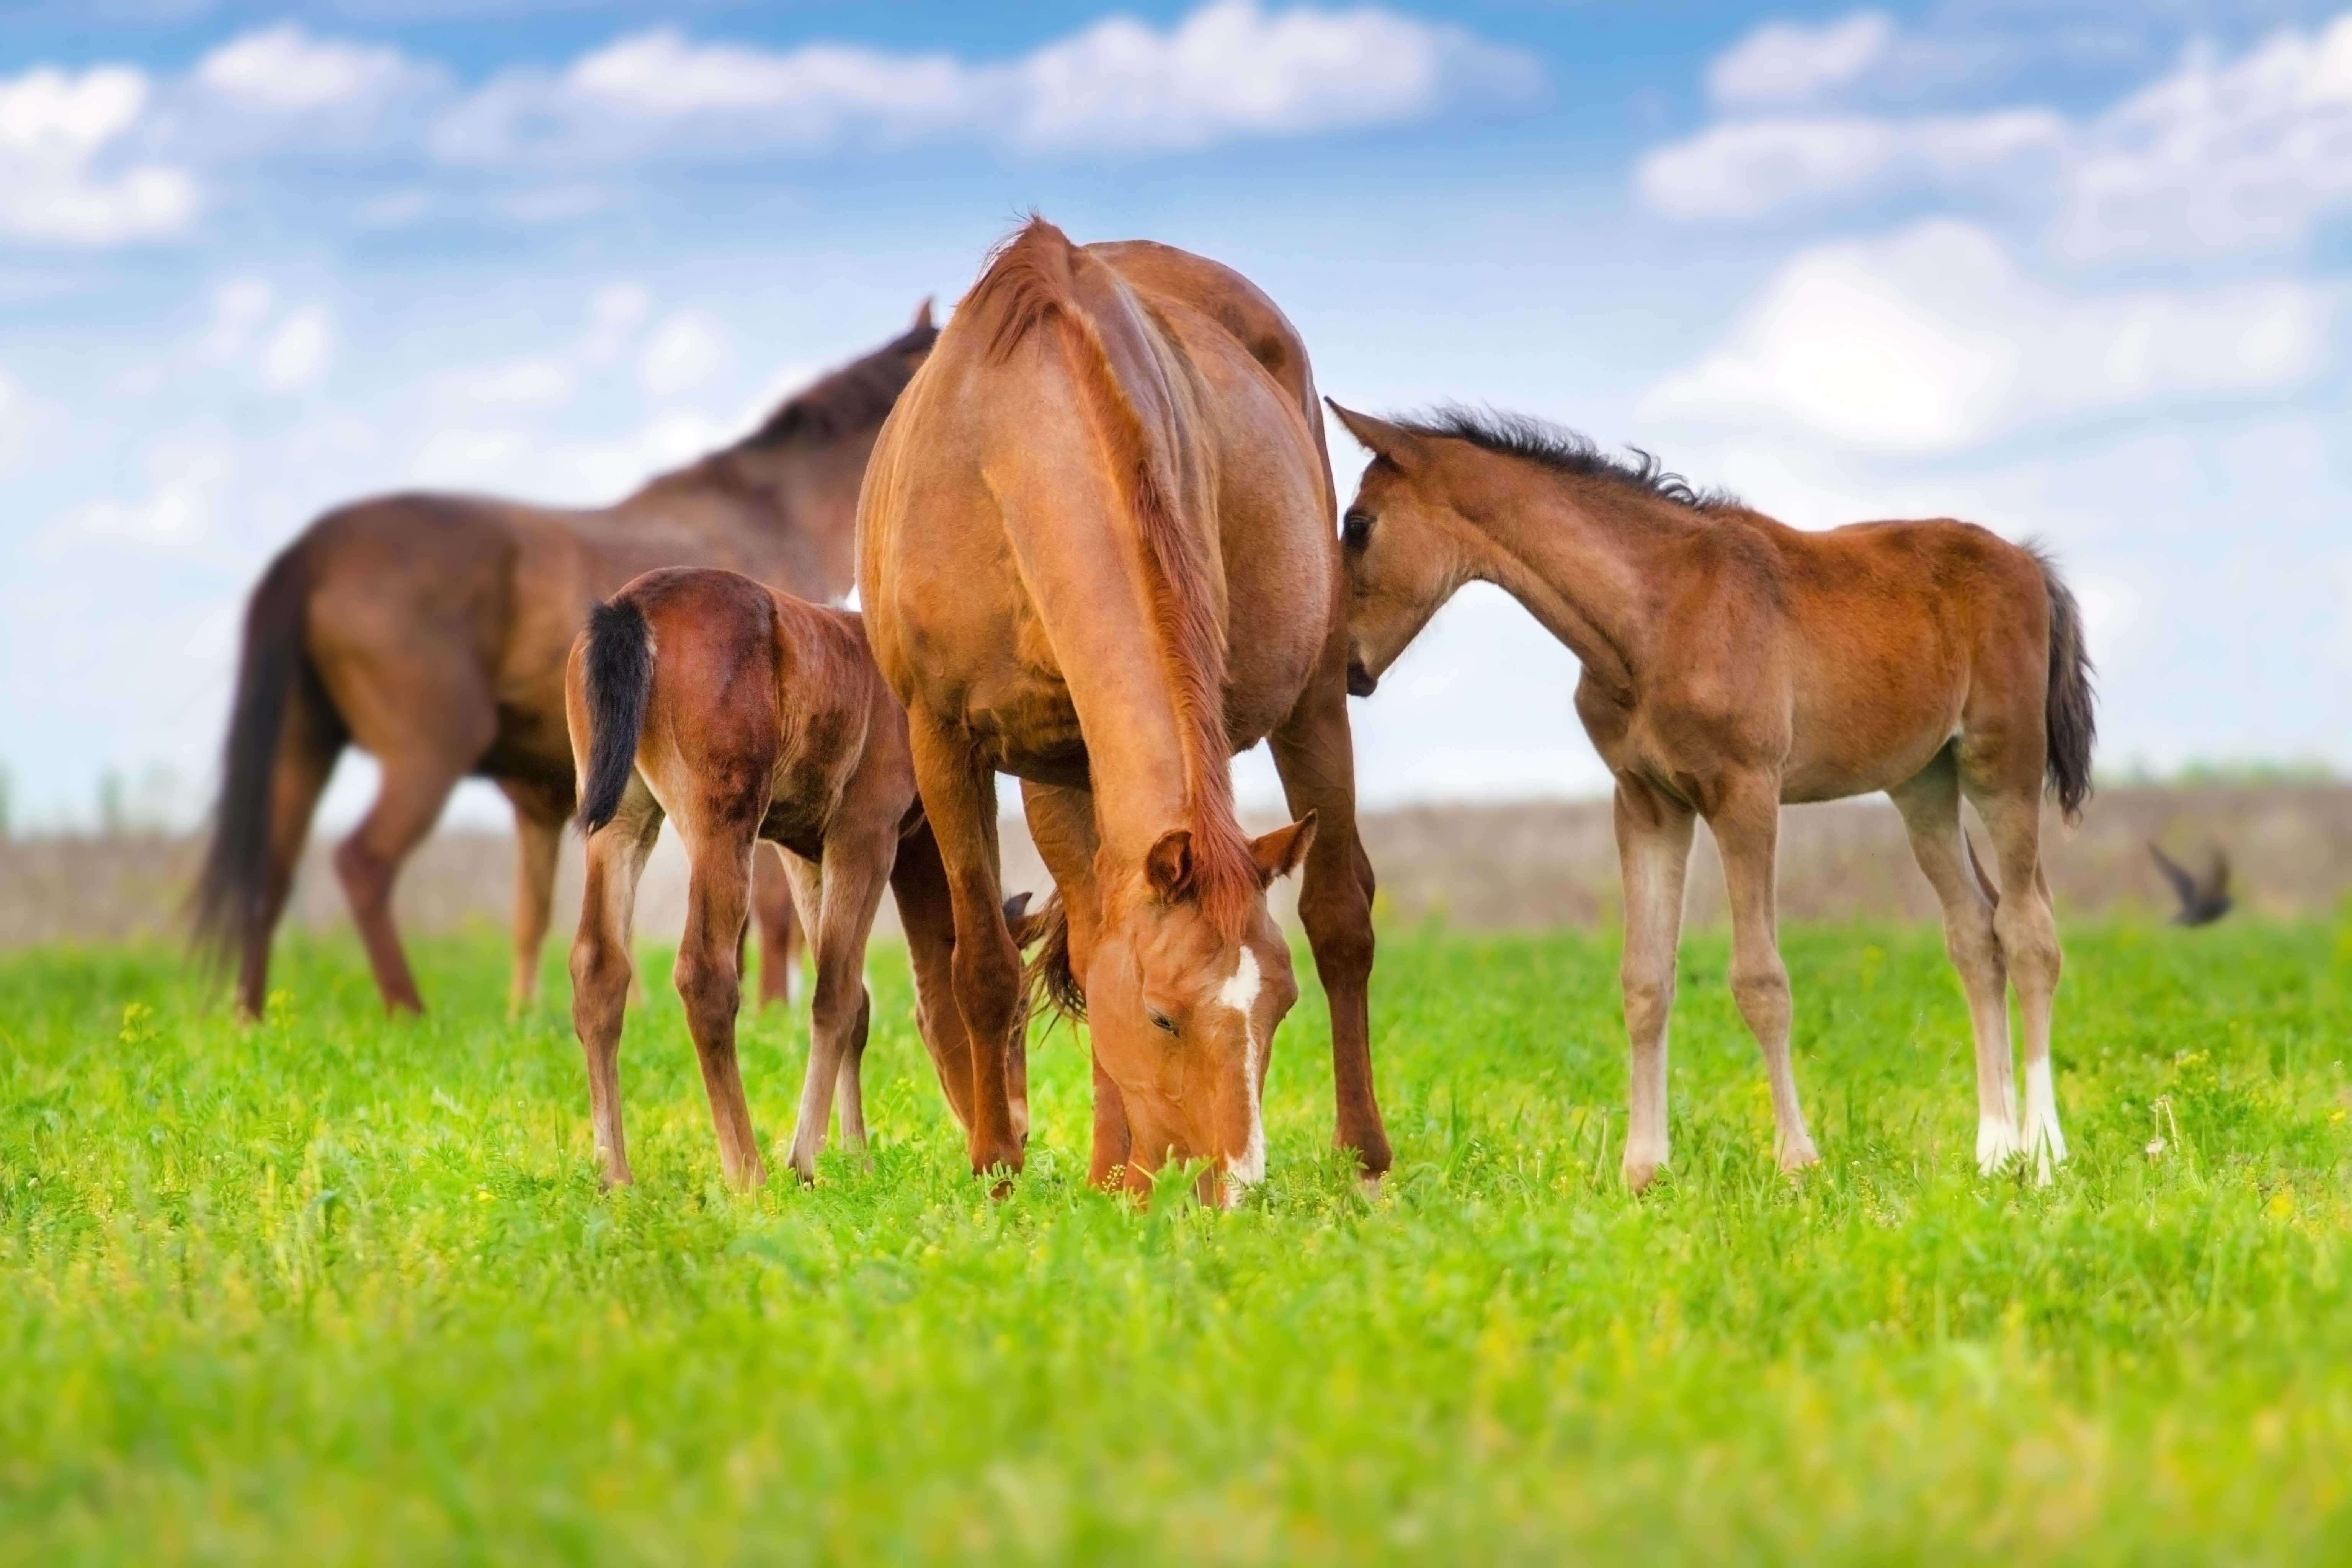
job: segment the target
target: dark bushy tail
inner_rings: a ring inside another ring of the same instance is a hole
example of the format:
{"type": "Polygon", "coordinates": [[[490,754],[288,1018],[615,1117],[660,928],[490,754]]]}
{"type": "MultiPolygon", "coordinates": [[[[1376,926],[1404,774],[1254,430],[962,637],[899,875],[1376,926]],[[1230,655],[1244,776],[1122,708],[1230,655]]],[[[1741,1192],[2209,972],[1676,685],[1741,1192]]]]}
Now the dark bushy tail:
{"type": "Polygon", "coordinates": [[[196,947],[215,962],[226,962],[268,935],[258,930],[268,897],[276,763],[289,702],[302,699],[312,678],[304,640],[309,577],[303,540],[299,540],[273,560],[248,600],[230,723],[223,752],[223,782],[214,815],[212,836],[191,903],[196,947]]]}
{"type": "Polygon", "coordinates": [[[637,746],[648,700],[655,661],[649,627],[637,605],[624,599],[598,605],[590,613],[583,671],[585,698],[590,718],[589,758],[580,809],[583,831],[593,833],[614,817],[633,773],[637,746]]]}
{"type": "Polygon", "coordinates": [[[2050,607],[2049,668],[2046,703],[2047,780],[2068,821],[2075,821],[2092,789],[2092,758],[2095,742],[2094,667],[2087,652],[2078,603],[2047,554],[2036,548],[2031,552],[2042,575],[2050,607]]]}

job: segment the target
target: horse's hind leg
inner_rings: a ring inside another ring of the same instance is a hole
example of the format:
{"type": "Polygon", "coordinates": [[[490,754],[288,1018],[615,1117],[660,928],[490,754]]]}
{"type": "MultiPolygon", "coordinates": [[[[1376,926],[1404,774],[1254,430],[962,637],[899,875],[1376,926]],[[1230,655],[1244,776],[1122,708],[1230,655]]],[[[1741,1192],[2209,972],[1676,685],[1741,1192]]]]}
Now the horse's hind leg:
{"type": "Polygon", "coordinates": [[[1638,1192],[1645,1188],[1668,1160],[1667,1049],[1668,1023],[1675,991],[1677,952],[1685,906],[1687,864],[1696,817],[1689,808],[1633,781],[1621,781],[1615,793],[1614,825],[1621,861],[1624,930],[1620,977],[1629,1046],[1629,1111],[1627,1139],[1621,1167],[1626,1185],[1638,1192]]]}
{"type": "Polygon", "coordinates": [[[1776,1121],[1775,1158],[1784,1171],[1814,1164],[1819,1157],[1803,1119],[1790,1058],[1791,998],[1788,974],[1777,945],[1776,854],[1780,803],[1777,779],[1759,776],[1741,780],[1709,818],[1722,858],[1733,928],[1733,953],[1729,979],[1734,998],[1764,1058],[1776,1121]]]}
{"type": "Polygon", "coordinates": [[[870,1005],[862,973],[866,943],[890,867],[896,835],[887,828],[828,836],[820,865],[788,861],[804,914],[814,911],[812,932],[818,971],[812,1005],[810,1050],[789,1162],[804,1181],[813,1180],[837,1089],[842,1092],[844,1140],[856,1148],[864,1146],[862,1100],[856,1080],[870,1005]]]}
{"type": "Polygon", "coordinates": [[[543,792],[520,783],[502,780],[500,786],[515,808],[518,842],[518,860],[513,933],[515,947],[509,1001],[509,1016],[520,1016],[537,996],[540,960],[551,919],[557,863],[567,810],[543,792]]]}
{"type": "Polygon", "coordinates": [[[433,826],[465,768],[449,756],[409,754],[383,756],[383,776],[377,799],[365,818],[338,850],[334,860],[387,1010],[422,1013],[423,1005],[392,918],[391,897],[398,869],[433,826]]]}
{"type": "Polygon", "coordinates": [[[2017,992],[2022,1042],[2023,1107],[2019,1152],[2032,1163],[2037,1181],[2047,1184],[2053,1165],[2068,1158],[2059,1121],[2050,1058],[2053,1013],[2063,962],[2048,887],[2040,863],[2041,781],[2038,757],[2028,785],[1971,795],[1990,835],[1999,868],[2001,895],[1993,919],[2010,978],[2017,992]]]}
{"type": "Polygon", "coordinates": [[[790,879],[780,847],[769,844],[754,851],[753,907],[759,950],[758,996],[761,1007],[773,1004],[791,1005],[799,974],[803,922],[796,919],[790,879]]]}
{"type": "Polygon", "coordinates": [[[1962,840],[1958,775],[1953,752],[1948,747],[1926,770],[1887,793],[1904,818],[1915,858],[1937,893],[1942,910],[1948,955],[1963,984],[1971,1017],[1979,1103],[1977,1162],[1987,1174],[2007,1163],[2019,1148],[2007,1007],[2007,971],[1995,926],[1995,909],[1966,862],[1968,851],[1962,840]]]}
{"type": "Polygon", "coordinates": [[[685,1008],[710,1106],[725,1178],[740,1190],[757,1186],[765,1177],[741,1081],[736,1047],[736,1022],[740,1002],[740,951],[749,904],[755,813],[747,821],[705,820],[690,826],[682,816],[678,825],[689,856],[688,910],[672,978],[685,1008]]]}
{"type": "Polygon", "coordinates": [[[616,817],[592,835],[588,842],[580,926],[571,954],[574,1026],[583,1049],[589,1078],[593,1131],[604,1179],[608,1185],[627,1184],[633,1179],[626,1157],[617,1074],[617,1056],[633,970],[630,950],[630,931],[637,882],[661,826],[662,812],[640,779],[633,779],[616,817]]]}

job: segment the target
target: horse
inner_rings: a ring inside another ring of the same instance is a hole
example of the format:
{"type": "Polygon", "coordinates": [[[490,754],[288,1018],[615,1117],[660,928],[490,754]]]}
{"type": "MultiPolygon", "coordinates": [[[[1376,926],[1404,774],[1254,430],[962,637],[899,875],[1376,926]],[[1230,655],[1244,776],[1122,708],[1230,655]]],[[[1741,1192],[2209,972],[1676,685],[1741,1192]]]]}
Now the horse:
{"type": "Polygon", "coordinates": [[[940,858],[918,802],[904,714],[870,658],[857,614],[812,605],[739,574],[703,567],[647,572],[592,610],[566,660],[564,700],[587,847],[583,908],[571,957],[574,1024],[588,1066],[594,1143],[607,1185],[630,1183],[617,1080],[618,1048],[632,974],[629,935],[637,879],[666,819],[675,822],[689,854],[688,914],[673,973],[695,1044],[728,1181],[745,1189],[765,1180],[736,1060],[740,952],[756,843],[779,847],[816,957],[809,1054],[789,1163],[803,1181],[813,1181],[837,1089],[844,1141],[857,1151],[866,1142],[859,1074],[871,1011],[861,969],[886,880],[897,893],[919,992],[918,1026],[939,1063],[951,1110],[967,1121],[968,1052],[950,987],[953,934],[940,858]]]}
{"type": "Polygon", "coordinates": [[[1265,295],[1229,268],[1162,245],[1077,246],[1041,218],[1001,244],[883,429],[860,500],[858,587],[877,661],[908,712],[917,784],[943,859],[952,903],[954,990],[971,1054],[970,1158],[974,1173],[1018,1172],[1024,1152],[1005,1110],[1026,1013],[1021,957],[1001,908],[994,773],[1018,775],[1030,828],[1058,889],[1047,951],[1090,1019],[1095,1099],[1090,1179],[1143,1194],[1166,1160],[1203,1161],[1201,1195],[1231,1204],[1264,1173],[1263,1087],[1274,1030],[1297,996],[1288,947],[1265,906],[1270,881],[1304,865],[1300,910],[1332,1015],[1338,1140],[1375,1180],[1391,1161],[1372,1086],[1369,1033],[1372,875],[1356,830],[1339,560],[1310,368],[1296,331],[1265,295]],[[1234,817],[1229,757],[1268,740],[1295,820],[1253,841],[1234,817]]]}
{"type": "Polygon", "coordinates": [[[2077,603],[2047,554],[1958,520],[1862,522],[1820,533],[1791,529],[1719,492],[1700,492],[1645,454],[1613,459],[1577,435],[1527,418],[1450,409],[1422,419],[1385,420],[1332,406],[1372,456],[1343,521],[1353,691],[1363,697],[1439,607],[1466,581],[1501,585],[1580,660],[1575,708],[1612,775],[1625,911],[1622,982],[1632,1061],[1623,1179],[1640,1191],[1667,1162],[1666,1037],[1694,817],[1706,817],[1721,850],[1735,937],[1729,985],[1767,1065],[1783,1170],[1816,1162],[1790,1060],[1790,991],[1776,937],[1775,851],[1780,805],[1885,791],[1902,815],[1916,859],[1936,892],[1972,1018],[1979,1094],[1978,1164],[1987,1174],[2022,1157],[2043,1183],[2066,1154],[2050,1067],[2051,1015],[2063,962],[2040,847],[2044,785],[2074,821],[2090,790],[2095,720],[2091,671],[2077,603]],[[1960,821],[1962,797],[1974,804],[1992,839],[2000,881],[1988,877],[1960,821]],[[2026,1091],[2021,1127],[2013,1084],[2006,991],[2019,996],[2026,1091]]]}
{"type": "MultiPolygon", "coordinates": [[[[477,496],[410,493],[363,500],[325,513],[273,560],[249,599],[213,832],[193,901],[199,948],[237,967],[240,1010],[257,1017],[265,1005],[270,944],[317,803],[344,746],[352,743],[378,758],[383,774],[372,809],[339,848],[334,861],[387,1009],[421,1013],[423,1005],[390,914],[393,880],[465,775],[492,778],[515,809],[519,844],[511,1003],[518,1012],[534,998],[561,836],[575,798],[562,697],[563,661],[590,606],[643,571],[668,563],[728,566],[815,599],[835,599],[851,585],[856,496],[876,431],[937,335],[927,301],[905,334],[792,396],[751,434],[599,510],[558,510],[477,496]]],[[[762,876],[763,990],[784,996],[793,969],[790,896],[779,877],[762,876]]]]}

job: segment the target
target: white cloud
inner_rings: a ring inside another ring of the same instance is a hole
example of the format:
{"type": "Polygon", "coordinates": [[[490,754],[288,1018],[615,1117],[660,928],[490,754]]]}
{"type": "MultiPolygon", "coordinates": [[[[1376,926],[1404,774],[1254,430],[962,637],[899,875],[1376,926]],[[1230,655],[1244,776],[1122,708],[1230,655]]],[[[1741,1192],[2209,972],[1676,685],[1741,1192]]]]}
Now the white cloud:
{"type": "Polygon", "coordinates": [[[2026,421],[2130,406],[2169,398],[2236,395],[2288,386],[2313,374],[2336,300],[2304,281],[2283,279],[2193,289],[2066,295],[2028,279],[1995,237],[1977,226],[1937,219],[1883,239],[1832,243],[1806,249],[1785,265],[1721,349],[1659,384],[1650,398],[1654,409],[1782,424],[1855,448],[1925,453],[1964,447],[2026,421]]]}
{"type": "Polygon", "coordinates": [[[331,359],[334,345],[332,329],[323,310],[309,306],[289,313],[272,330],[261,349],[258,366],[263,384],[271,390],[284,392],[299,390],[317,383],[331,359]]]}
{"type": "Polygon", "coordinates": [[[444,158],[476,163],[608,162],[649,156],[716,160],[972,135],[1033,153],[1186,149],[1233,139],[1299,135],[1419,119],[1464,100],[1525,96],[1539,84],[1539,69],[1528,56],[1485,44],[1461,29],[1379,9],[1265,8],[1255,0],[1213,0],[1168,29],[1114,17],[1012,62],[973,64],[944,53],[898,54],[845,45],[814,44],[788,50],[693,40],[669,27],[631,35],[581,58],[560,73],[532,67],[496,76],[441,121],[434,144],[444,158]]]}
{"type": "MultiPolygon", "coordinates": [[[[2352,207],[2352,11],[2311,30],[2284,29],[2232,58],[2200,46],[2156,79],[2103,112],[2077,121],[2042,107],[2015,107],[1967,115],[1906,116],[1783,114],[1727,120],[1644,156],[1635,172],[1638,195],[1653,210],[1681,219],[1753,220],[1900,191],[1990,198],[2043,215],[2053,244],[2079,260],[2228,255],[2294,247],[2325,219],[2352,207]]],[[[1753,90],[1725,101],[1748,108],[1771,101],[1753,90]]]]}
{"type": "Polygon", "coordinates": [[[640,368],[645,388],[657,396],[685,391],[701,384],[724,363],[727,353],[724,339],[709,321],[690,311],[669,316],[653,333],[645,349],[640,368]]]}
{"type": "Polygon", "coordinates": [[[68,544],[93,541],[147,546],[184,547],[198,542],[214,529],[222,496],[235,474],[235,454],[215,441],[192,439],[163,441],[145,455],[149,483],[145,493],[131,500],[101,498],[68,515],[51,533],[53,542],[68,544]]]}
{"type": "Polygon", "coordinates": [[[107,245],[165,237],[184,229],[195,216],[200,194],[194,176],[183,168],[131,155],[131,142],[148,105],[152,87],[144,72],[124,66],[100,66],[77,73],[45,66],[0,80],[0,230],[24,239],[66,244],[107,245]]]}
{"type": "Polygon", "coordinates": [[[1523,97],[1538,86],[1539,71],[1528,57],[1482,43],[1465,32],[1369,7],[1337,12],[1301,6],[1270,14],[1253,0],[1214,0],[1164,34],[1131,18],[1110,18],[1022,61],[1013,140],[1026,147],[1058,150],[1190,148],[1228,139],[1299,134],[1420,119],[1469,91],[1523,97]]]}
{"type": "Polygon", "coordinates": [[[542,408],[567,402],[575,388],[572,370],[554,358],[526,358],[482,367],[449,372],[436,379],[436,401],[487,408],[542,408]]]}
{"type": "Polygon", "coordinates": [[[1722,124],[1644,156],[1636,166],[1636,189],[1646,206],[1680,219],[1749,220],[1869,195],[1903,184],[1991,190],[2044,179],[2052,160],[2069,151],[2074,132],[2063,117],[2044,110],[2019,109],[1981,115],[1891,120],[1856,115],[1767,119],[1722,124]]]}
{"type": "Polygon", "coordinates": [[[239,36],[205,55],[194,69],[193,82],[205,96],[244,113],[281,119],[320,116],[360,117],[378,111],[403,98],[434,93],[446,85],[446,72],[392,47],[317,37],[297,23],[284,23],[239,36]]]}
{"type": "Polygon", "coordinates": [[[1885,58],[1896,32],[1892,19],[1883,12],[1864,10],[1820,25],[1779,21],[1758,26],[1711,63],[1706,78],[1710,100],[1719,107],[1734,109],[1798,106],[1813,102],[1827,89],[1849,83],[1885,58]]]}

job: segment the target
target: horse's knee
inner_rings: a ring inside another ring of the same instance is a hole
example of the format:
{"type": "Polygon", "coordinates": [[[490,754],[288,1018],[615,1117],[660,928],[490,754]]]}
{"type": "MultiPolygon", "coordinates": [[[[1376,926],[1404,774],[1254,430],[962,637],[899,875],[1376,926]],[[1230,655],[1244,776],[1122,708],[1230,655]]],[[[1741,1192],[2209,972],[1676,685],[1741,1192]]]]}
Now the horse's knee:
{"type": "Polygon", "coordinates": [[[866,1009],[866,994],[861,982],[828,984],[821,978],[812,1003],[812,1029],[820,1036],[830,1038],[836,1035],[853,1033],[866,1009]]]}
{"type": "Polygon", "coordinates": [[[1662,970],[1628,965],[1621,969],[1621,984],[1626,1021],[1629,1030],[1638,1037],[1646,1037],[1664,1026],[1676,994],[1675,979],[1671,966],[1662,970]]]}
{"type": "Polygon", "coordinates": [[[372,906],[381,901],[387,892],[391,873],[390,863],[356,835],[339,845],[334,856],[335,871],[351,901],[356,906],[372,906]]]}
{"type": "Polygon", "coordinates": [[[1790,985],[1785,966],[1775,954],[1768,960],[1736,961],[1729,976],[1729,985],[1742,1016],[1749,1020],[1785,1018],[1790,1008],[1790,985]]]}
{"type": "Polygon", "coordinates": [[[1996,929],[2008,973],[2021,986],[2055,988],[2063,965],[2063,958],[2054,926],[2047,910],[2032,901],[2021,900],[2013,910],[2006,902],[1996,918],[1996,929]]]}
{"type": "Polygon", "coordinates": [[[733,1018],[740,1005],[740,976],[730,952],[719,957],[690,947],[682,948],[673,969],[673,982],[692,1019],[698,1022],[733,1018]]]}
{"type": "Polygon", "coordinates": [[[1371,921],[1369,899],[1350,885],[1302,892],[1299,909],[1301,922],[1306,928],[1318,969],[1328,980],[1334,976],[1361,978],[1370,974],[1375,960],[1376,936],[1371,921]]]}
{"type": "Polygon", "coordinates": [[[953,963],[953,975],[959,1000],[970,1025],[977,1031],[1000,1036],[1010,1030],[1020,1002],[1020,972],[1017,955],[1007,938],[990,941],[985,938],[969,942],[959,942],[953,963]]]}

